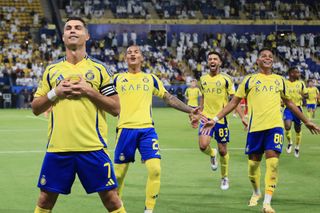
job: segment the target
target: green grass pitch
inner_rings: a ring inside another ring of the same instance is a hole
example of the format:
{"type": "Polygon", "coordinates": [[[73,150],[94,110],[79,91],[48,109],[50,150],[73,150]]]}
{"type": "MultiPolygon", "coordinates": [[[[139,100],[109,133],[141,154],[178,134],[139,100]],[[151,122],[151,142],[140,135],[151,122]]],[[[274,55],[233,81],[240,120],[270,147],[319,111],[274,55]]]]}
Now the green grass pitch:
{"type": "MultiPolygon", "coordinates": [[[[261,212],[261,203],[256,207],[247,207],[247,203],[251,193],[251,186],[247,177],[247,158],[244,154],[244,150],[246,134],[238,118],[229,117],[231,136],[230,151],[230,189],[226,191],[220,191],[220,170],[215,172],[211,171],[208,157],[198,151],[197,131],[189,127],[187,115],[169,108],[155,108],[153,112],[156,129],[159,137],[162,159],[162,168],[161,191],[154,213],[208,213],[217,212],[228,213],[261,212]]],[[[47,121],[43,116],[35,117],[30,110],[0,110],[0,213],[28,213],[33,212],[39,192],[36,185],[46,146],[47,121]]],[[[284,151],[280,160],[280,179],[273,200],[273,206],[278,213],[285,213],[320,212],[320,136],[311,135],[304,126],[300,159],[296,159],[293,154],[289,155],[284,151]]],[[[123,200],[128,213],[143,213],[146,176],[146,170],[144,165],[140,163],[140,156],[137,152],[135,163],[130,166],[126,181],[123,200]]],[[[77,178],[72,189],[71,195],[61,195],[55,207],[54,212],[61,213],[91,213],[106,212],[97,194],[87,195],[77,178]]],[[[116,118],[108,117],[109,129],[109,147],[112,156],[114,147],[116,118]]],[[[264,172],[265,165],[263,159],[261,185],[264,186],[264,172]]],[[[320,124],[320,116],[317,116],[316,123],[320,124]]],[[[212,145],[216,148],[216,142],[212,140],[212,145]]]]}

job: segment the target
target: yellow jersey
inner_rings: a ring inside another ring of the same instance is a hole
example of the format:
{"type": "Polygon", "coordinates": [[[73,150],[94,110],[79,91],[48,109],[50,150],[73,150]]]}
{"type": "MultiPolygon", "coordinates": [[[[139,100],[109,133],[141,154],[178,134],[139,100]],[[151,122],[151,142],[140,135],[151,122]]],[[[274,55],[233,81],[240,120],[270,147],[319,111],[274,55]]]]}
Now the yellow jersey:
{"type": "MultiPolygon", "coordinates": [[[[203,95],[204,100],[203,103],[204,104],[203,109],[203,114],[207,117],[212,119],[214,117],[219,113],[228,102],[229,95],[233,95],[235,92],[234,85],[231,79],[228,75],[220,73],[212,77],[209,73],[205,75],[200,78],[201,91],[203,95]]],[[[227,119],[222,119],[217,122],[223,124],[226,120],[227,119]]]]}
{"type": "Polygon", "coordinates": [[[308,98],[306,99],[306,103],[309,104],[317,104],[318,97],[319,93],[319,91],[317,87],[309,87],[307,88],[308,98]]]}
{"type": "Polygon", "coordinates": [[[249,120],[248,129],[249,132],[253,132],[265,130],[277,127],[282,127],[283,129],[283,124],[281,108],[281,97],[288,98],[286,94],[286,90],[285,79],[281,76],[275,74],[267,75],[260,73],[249,75],[245,77],[245,78],[239,86],[237,91],[235,95],[240,98],[246,98],[247,100],[249,120]]]}
{"type": "Polygon", "coordinates": [[[185,93],[185,97],[187,97],[188,101],[187,100],[187,105],[191,106],[192,107],[198,107],[199,105],[198,100],[199,96],[203,95],[202,94],[199,88],[197,87],[191,88],[193,87],[190,87],[186,89],[185,93]]]}
{"type": "Polygon", "coordinates": [[[125,73],[121,73],[115,76],[114,80],[114,84],[119,95],[120,103],[121,108],[117,128],[146,128],[153,127],[152,112],[152,99],[153,95],[163,98],[166,91],[162,83],[159,78],[152,74],[142,73],[144,72],[134,73],[127,72],[125,73]]]}
{"type": "Polygon", "coordinates": [[[287,94],[290,100],[297,106],[302,106],[303,94],[307,94],[306,86],[305,86],[304,82],[300,80],[295,80],[297,81],[292,82],[288,80],[286,80],[287,92],[287,94]]]}
{"type": "MultiPolygon", "coordinates": [[[[99,150],[107,146],[107,135],[106,112],[100,109],[86,97],[82,97],[78,99],[58,99],[53,103],[51,117],[50,115],[49,126],[47,152],[63,152],[86,151],[92,151],[99,150]]],[[[103,63],[87,56],[85,58],[75,65],[68,62],[63,58],[58,61],[48,65],[43,75],[43,78],[35,94],[36,97],[46,96],[49,91],[57,86],[60,82],[62,80],[75,75],[80,75],[96,90],[105,95],[112,95],[116,94],[113,84],[112,73],[107,69],[103,63]]]]}

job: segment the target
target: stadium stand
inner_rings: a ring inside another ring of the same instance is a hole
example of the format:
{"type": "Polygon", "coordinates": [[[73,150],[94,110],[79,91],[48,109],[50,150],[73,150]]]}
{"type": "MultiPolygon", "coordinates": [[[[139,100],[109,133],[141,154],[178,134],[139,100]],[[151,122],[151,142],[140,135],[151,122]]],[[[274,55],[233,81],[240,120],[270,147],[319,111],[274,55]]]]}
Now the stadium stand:
{"type": "Polygon", "coordinates": [[[271,47],[276,54],[275,72],[285,75],[288,67],[297,66],[301,71],[305,79],[316,78],[320,86],[320,50],[319,17],[320,2],[310,0],[300,1],[276,0],[274,4],[269,1],[247,0],[236,1],[182,0],[169,1],[163,0],[141,0],[137,1],[127,0],[67,0],[51,1],[59,10],[52,13],[53,19],[50,24],[43,14],[49,14],[55,8],[48,9],[38,0],[21,1],[23,0],[8,1],[0,0],[0,89],[1,93],[12,94],[12,107],[22,108],[28,105],[28,101],[32,99],[32,92],[37,85],[46,65],[60,57],[64,54],[60,40],[59,25],[67,16],[82,16],[87,18],[91,38],[87,46],[87,53],[109,65],[113,72],[125,72],[127,68],[126,64],[123,60],[125,48],[131,44],[141,45],[145,59],[143,71],[155,73],[161,79],[171,92],[175,93],[180,88],[185,89],[190,82],[192,78],[198,78],[204,73],[208,71],[206,65],[206,53],[210,50],[215,50],[221,53],[225,59],[223,70],[235,79],[236,83],[241,81],[243,75],[255,72],[256,67],[255,62],[258,50],[264,46],[271,47]],[[49,29],[53,22],[56,26],[56,30],[49,29]],[[125,24],[111,24],[120,22],[125,24]],[[284,21],[289,24],[284,25],[284,21]]]}

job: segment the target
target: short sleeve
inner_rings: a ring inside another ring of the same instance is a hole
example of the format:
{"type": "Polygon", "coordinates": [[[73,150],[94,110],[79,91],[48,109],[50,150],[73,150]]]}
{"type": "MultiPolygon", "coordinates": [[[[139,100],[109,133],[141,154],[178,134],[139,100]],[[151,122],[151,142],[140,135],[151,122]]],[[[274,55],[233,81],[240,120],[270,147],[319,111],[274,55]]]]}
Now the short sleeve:
{"type": "Polygon", "coordinates": [[[247,95],[247,91],[248,93],[249,87],[251,85],[249,85],[251,77],[252,76],[247,76],[240,84],[235,95],[236,96],[241,98],[245,98],[247,95]]]}
{"type": "Polygon", "coordinates": [[[154,90],[153,91],[153,95],[157,96],[161,98],[163,98],[164,94],[167,92],[164,86],[163,87],[163,83],[159,80],[159,78],[152,74],[151,74],[153,81],[154,90]]]}
{"type": "Polygon", "coordinates": [[[116,90],[114,85],[113,74],[111,70],[108,70],[104,67],[103,66],[101,73],[102,73],[102,77],[101,86],[99,89],[100,93],[105,96],[111,96],[117,94],[116,90]]]}
{"type": "Polygon", "coordinates": [[[229,95],[234,95],[235,93],[235,87],[233,81],[229,78],[227,78],[228,85],[229,85],[227,89],[229,90],[227,90],[229,95]]]}
{"type": "Polygon", "coordinates": [[[43,76],[38,85],[38,87],[34,95],[35,98],[39,97],[46,96],[48,92],[52,89],[50,83],[50,79],[48,66],[43,74],[43,76]]]}

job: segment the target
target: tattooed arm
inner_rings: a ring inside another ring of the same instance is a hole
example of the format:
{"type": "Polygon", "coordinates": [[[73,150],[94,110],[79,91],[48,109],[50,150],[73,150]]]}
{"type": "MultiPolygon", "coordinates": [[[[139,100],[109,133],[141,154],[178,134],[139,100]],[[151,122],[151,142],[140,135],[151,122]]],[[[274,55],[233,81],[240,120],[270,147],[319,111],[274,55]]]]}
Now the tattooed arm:
{"type": "Polygon", "coordinates": [[[190,113],[191,113],[195,110],[194,109],[184,103],[174,96],[167,92],[166,92],[163,98],[163,99],[165,102],[166,103],[170,106],[174,108],[183,112],[190,113]]]}

